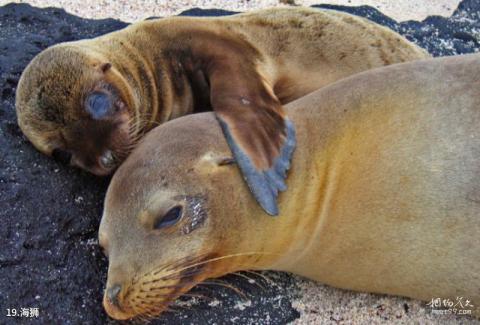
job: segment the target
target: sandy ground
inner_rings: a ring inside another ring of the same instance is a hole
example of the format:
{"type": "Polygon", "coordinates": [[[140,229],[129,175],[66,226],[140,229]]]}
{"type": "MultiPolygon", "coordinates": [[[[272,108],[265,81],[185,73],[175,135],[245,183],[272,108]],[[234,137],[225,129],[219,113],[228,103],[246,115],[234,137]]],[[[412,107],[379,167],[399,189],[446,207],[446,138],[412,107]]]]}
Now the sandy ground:
{"type": "MultiPolygon", "coordinates": [[[[459,319],[452,316],[440,316],[432,315],[424,303],[401,298],[382,296],[338,290],[330,287],[319,285],[311,281],[297,278],[300,289],[299,297],[293,301],[293,307],[300,311],[301,317],[294,322],[298,324],[351,323],[371,324],[383,322],[403,324],[437,324],[456,323],[459,319]]],[[[85,18],[105,18],[110,17],[128,21],[136,21],[152,16],[165,16],[172,15],[193,7],[212,8],[218,8],[242,11],[265,7],[283,5],[277,0],[223,1],[216,0],[186,1],[179,0],[171,1],[121,1],[107,0],[99,1],[85,0],[81,1],[49,0],[14,1],[17,2],[27,2],[38,7],[54,6],[63,8],[69,12],[85,18]]],[[[417,20],[422,20],[428,15],[438,15],[449,16],[455,9],[458,4],[459,0],[409,0],[403,1],[389,0],[331,0],[323,3],[347,5],[351,6],[370,5],[378,9],[387,15],[399,21],[412,19],[417,20]]],[[[303,5],[319,4],[323,2],[316,0],[296,0],[296,4],[303,5]]],[[[463,323],[480,323],[468,318],[463,323]]],[[[12,1],[0,0],[0,6],[12,1]]]]}
{"type": "MultiPolygon", "coordinates": [[[[279,0],[246,0],[240,1],[206,0],[138,0],[134,1],[122,0],[103,0],[99,1],[93,0],[26,0],[22,1],[13,1],[20,3],[24,2],[39,7],[55,6],[63,8],[68,12],[87,18],[114,18],[131,22],[154,16],[167,16],[177,14],[182,11],[193,7],[225,9],[242,11],[281,5],[285,2],[289,3],[293,1],[279,0]]],[[[309,6],[315,4],[325,3],[352,6],[367,5],[373,6],[397,21],[402,21],[411,19],[422,20],[428,15],[438,15],[449,16],[458,4],[460,0],[332,0],[327,1],[313,0],[294,0],[297,5],[309,6]]],[[[12,2],[8,0],[0,0],[0,5],[12,2]]]]}

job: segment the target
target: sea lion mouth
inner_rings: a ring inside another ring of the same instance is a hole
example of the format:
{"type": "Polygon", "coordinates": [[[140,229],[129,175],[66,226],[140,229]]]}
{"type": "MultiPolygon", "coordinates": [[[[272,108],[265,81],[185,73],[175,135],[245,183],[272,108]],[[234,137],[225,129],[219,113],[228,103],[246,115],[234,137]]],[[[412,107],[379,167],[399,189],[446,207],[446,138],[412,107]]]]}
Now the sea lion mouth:
{"type": "Polygon", "coordinates": [[[104,308],[108,315],[113,318],[118,320],[135,319],[133,318],[144,319],[153,318],[168,310],[170,305],[178,298],[186,293],[196,285],[215,274],[210,262],[215,260],[216,255],[212,254],[196,257],[187,257],[175,262],[163,265],[148,272],[135,277],[123,294],[120,294],[113,299],[107,294],[111,288],[106,289],[103,301],[104,308]]]}
{"type": "Polygon", "coordinates": [[[96,163],[86,163],[72,155],[72,157],[70,161],[70,165],[84,169],[90,172],[95,175],[100,176],[105,176],[109,175],[120,165],[121,161],[113,151],[107,149],[99,158],[95,158],[92,160],[96,163]]]}
{"type": "Polygon", "coordinates": [[[117,320],[126,320],[132,318],[129,314],[125,312],[121,306],[116,302],[112,302],[105,293],[103,300],[103,305],[105,310],[109,316],[117,320]]]}
{"type": "Polygon", "coordinates": [[[115,167],[116,165],[115,157],[114,156],[111,150],[106,150],[102,156],[100,156],[99,162],[102,167],[106,169],[111,169],[115,167]]]}

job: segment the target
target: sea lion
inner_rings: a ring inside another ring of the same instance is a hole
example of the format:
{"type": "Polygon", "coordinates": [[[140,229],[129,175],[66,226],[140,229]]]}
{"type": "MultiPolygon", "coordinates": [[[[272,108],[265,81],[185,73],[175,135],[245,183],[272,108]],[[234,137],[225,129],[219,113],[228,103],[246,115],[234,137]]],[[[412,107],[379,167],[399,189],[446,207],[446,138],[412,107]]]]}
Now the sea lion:
{"type": "Polygon", "coordinates": [[[480,298],[480,191],[480,54],[411,62],[372,70],[343,80],[312,93],[286,106],[289,117],[296,124],[298,145],[293,157],[288,184],[290,190],[279,195],[280,215],[277,219],[261,217],[262,211],[250,195],[235,164],[228,164],[231,152],[212,113],[195,114],[171,121],[150,132],[117,171],[108,189],[99,232],[99,242],[110,258],[104,305],[108,315],[117,319],[159,314],[177,297],[205,279],[247,269],[289,271],[336,287],[360,291],[404,296],[427,301],[438,297],[455,300],[456,296],[468,299],[478,317],[480,298]]]}
{"type": "Polygon", "coordinates": [[[375,67],[427,57],[427,53],[395,32],[362,18],[330,10],[273,8],[220,18],[173,17],[135,23],[122,30],[92,39],[54,45],[36,56],[23,73],[19,83],[16,100],[18,122],[23,132],[39,150],[99,175],[109,174],[123,161],[140,138],[154,126],[177,117],[194,112],[213,109],[220,121],[235,157],[254,195],[270,214],[277,214],[275,199],[278,190],[285,190],[284,178],[296,142],[293,126],[286,118],[282,105],[343,77],[375,67]]]}

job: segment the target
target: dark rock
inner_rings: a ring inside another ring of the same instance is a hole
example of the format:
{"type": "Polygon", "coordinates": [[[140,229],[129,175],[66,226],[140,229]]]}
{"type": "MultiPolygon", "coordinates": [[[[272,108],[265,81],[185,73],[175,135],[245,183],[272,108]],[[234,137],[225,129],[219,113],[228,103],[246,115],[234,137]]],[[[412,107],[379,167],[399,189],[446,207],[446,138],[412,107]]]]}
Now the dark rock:
{"type": "Polygon", "coordinates": [[[478,41],[480,41],[480,0],[464,0],[459,5],[451,17],[431,16],[420,22],[412,21],[398,22],[384,15],[376,9],[368,6],[350,7],[331,5],[317,5],[313,7],[332,9],[344,11],[367,18],[395,30],[420,46],[426,49],[435,56],[440,56],[464,54],[478,52],[480,48],[478,41]]]}
{"type": "MultiPolygon", "coordinates": [[[[58,8],[39,9],[26,4],[9,4],[0,8],[0,196],[2,225],[0,229],[0,324],[17,323],[6,317],[6,308],[38,307],[40,312],[39,324],[91,324],[112,323],[104,313],[101,303],[107,268],[107,263],[96,242],[104,195],[109,179],[101,179],[62,165],[36,151],[21,133],[16,123],[14,96],[20,74],[30,60],[44,48],[60,42],[93,37],[126,27],[126,23],[112,19],[91,20],[73,16],[58,8]]],[[[209,306],[208,300],[194,304],[193,308],[179,310],[175,313],[167,313],[153,323],[232,323],[255,324],[269,318],[269,322],[276,324],[289,322],[299,317],[299,313],[292,308],[290,300],[295,284],[292,278],[287,274],[269,273],[272,283],[251,275],[255,280],[254,284],[232,274],[222,280],[241,289],[251,303],[242,310],[235,307],[243,299],[227,288],[209,285],[193,290],[222,301],[219,307],[209,306]]],[[[370,7],[347,7],[324,5],[319,7],[341,10],[366,17],[399,32],[436,55],[470,53],[479,50],[480,0],[464,0],[450,18],[430,17],[421,22],[397,22],[370,7]]],[[[221,10],[203,10],[195,8],[181,14],[193,16],[220,16],[234,13],[221,10]]]]}

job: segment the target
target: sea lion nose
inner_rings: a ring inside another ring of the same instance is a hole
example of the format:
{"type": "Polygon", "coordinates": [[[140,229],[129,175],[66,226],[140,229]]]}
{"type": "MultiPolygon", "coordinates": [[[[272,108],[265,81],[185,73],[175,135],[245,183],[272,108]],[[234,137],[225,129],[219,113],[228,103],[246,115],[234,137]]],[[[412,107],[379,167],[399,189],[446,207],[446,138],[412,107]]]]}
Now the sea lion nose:
{"type": "Polygon", "coordinates": [[[114,164],[114,157],[112,151],[108,150],[102,154],[102,155],[99,160],[102,167],[103,166],[105,168],[109,168],[113,166],[114,164]]]}
{"type": "Polygon", "coordinates": [[[117,284],[115,284],[106,290],[106,293],[107,297],[111,304],[118,308],[119,308],[119,294],[121,291],[121,285],[117,284]]]}

